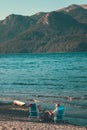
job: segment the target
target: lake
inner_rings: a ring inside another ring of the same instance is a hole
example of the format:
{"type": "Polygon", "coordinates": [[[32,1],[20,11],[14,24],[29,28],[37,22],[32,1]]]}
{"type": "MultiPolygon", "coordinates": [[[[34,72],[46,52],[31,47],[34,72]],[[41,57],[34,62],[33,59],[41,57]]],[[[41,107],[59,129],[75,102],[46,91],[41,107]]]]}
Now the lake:
{"type": "Polygon", "coordinates": [[[81,52],[75,53],[54,53],[48,54],[50,53],[34,54],[0,54],[0,100],[15,100],[15,99],[27,102],[31,99],[37,100],[40,101],[41,106],[49,109],[53,109],[56,102],[59,102],[65,106],[65,118],[69,120],[71,122],[75,124],[82,125],[87,125],[87,54],[86,52],[80,53],[81,52]]]}

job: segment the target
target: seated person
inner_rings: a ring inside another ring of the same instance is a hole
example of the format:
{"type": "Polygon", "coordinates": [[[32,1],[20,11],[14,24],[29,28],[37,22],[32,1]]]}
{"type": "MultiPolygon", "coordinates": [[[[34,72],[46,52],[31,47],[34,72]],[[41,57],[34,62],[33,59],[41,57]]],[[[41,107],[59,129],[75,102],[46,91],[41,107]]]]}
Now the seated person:
{"type": "Polygon", "coordinates": [[[48,122],[52,121],[51,115],[50,115],[48,111],[44,111],[42,115],[42,119],[44,122],[48,122]]]}
{"type": "Polygon", "coordinates": [[[61,115],[60,116],[59,110],[60,104],[55,104],[55,109],[52,111],[48,111],[50,116],[54,118],[54,122],[56,123],[59,119],[61,115]]]}

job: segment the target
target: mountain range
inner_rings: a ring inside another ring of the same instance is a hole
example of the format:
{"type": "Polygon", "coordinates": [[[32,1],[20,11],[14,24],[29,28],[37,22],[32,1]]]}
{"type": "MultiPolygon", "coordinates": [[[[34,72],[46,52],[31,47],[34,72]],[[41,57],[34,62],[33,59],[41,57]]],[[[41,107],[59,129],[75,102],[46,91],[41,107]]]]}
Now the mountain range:
{"type": "Polygon", "coordinates": [[[84,5],[77,5],[73,4],[65,8],[60,9],[50,12],[40,12],[35,14],[31,16],[25,16],[12,14],[8,16],[3,20],[0,20],[0,53],[37,53],[44,52],[48,53],[55,52],[72,52],[79,51],[77,52],[87,51],[87,5],[83,4],[84,5]]]}

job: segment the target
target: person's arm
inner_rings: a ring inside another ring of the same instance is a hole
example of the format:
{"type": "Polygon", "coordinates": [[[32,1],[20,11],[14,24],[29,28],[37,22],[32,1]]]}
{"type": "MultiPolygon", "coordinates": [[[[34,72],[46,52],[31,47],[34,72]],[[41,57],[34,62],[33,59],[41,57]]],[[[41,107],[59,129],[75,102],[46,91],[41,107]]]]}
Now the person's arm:
{"type": "Polygon", "coordinates": [[[52,115],[52,111],[46,111],[50,114],[48,115],[52,115]]]}

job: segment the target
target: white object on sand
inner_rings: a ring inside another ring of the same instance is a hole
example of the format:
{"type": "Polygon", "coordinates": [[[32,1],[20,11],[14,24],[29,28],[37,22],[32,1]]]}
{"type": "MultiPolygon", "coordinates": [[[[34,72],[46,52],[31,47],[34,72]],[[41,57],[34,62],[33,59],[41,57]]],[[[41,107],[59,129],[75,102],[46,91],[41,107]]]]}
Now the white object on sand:
{"type": "Polygon", "coordinates": [[[18,100],[14,100],[13,103],[16,105],[21,106],[25,105],[25,103],[18,100]]]}

